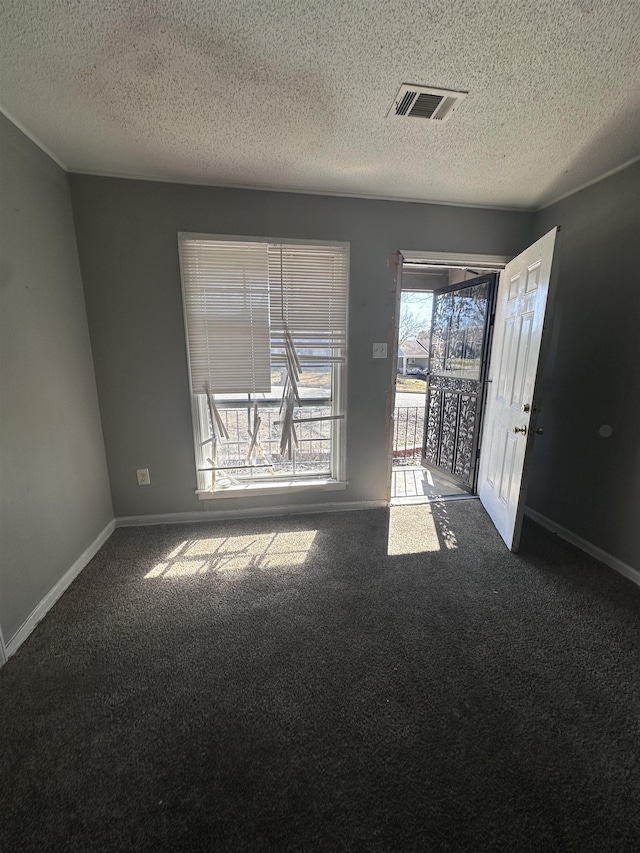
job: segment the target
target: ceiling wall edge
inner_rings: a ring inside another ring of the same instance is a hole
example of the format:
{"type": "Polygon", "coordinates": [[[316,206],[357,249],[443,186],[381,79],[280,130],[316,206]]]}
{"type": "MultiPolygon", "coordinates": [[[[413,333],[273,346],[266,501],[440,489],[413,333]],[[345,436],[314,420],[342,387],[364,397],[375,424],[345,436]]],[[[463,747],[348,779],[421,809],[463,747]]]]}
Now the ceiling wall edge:
{"type": "Polygon", "coordinates": [[[0,103],[0,112],[61,168],[67,173],[121,179],[214,187],[225,189],[241,189],[255,191],[274,192],[383,201],[422,204],[528,213],[536,213],[557,203],[624,170],[640,160],[640,154],[616,167],[537,207],[523,207],[468,203],[448,201],[351,193],[300,188],[289,188],[266,186],[223,184],[212,181],[208,183],[201,180],[175,179],[162,176],[146,176],[76,169],[68,166],[32,132],[0,103]]]}
{"type": "Polygon", "coordinates": [[[38,147],[61,168],[66,172],[70,172],[68,168],[47,146],[42,143],[40,139],[27,128],[7,110],[0,103],[0,112],[12,123],[32,142],[38,147]]]}
{"type": "Polygon", "coordinates": [[[406,197],[383,196],[372,194],[363,194],[301,188],[232,184],[219,183],[215,181],[207,182],[200,179],[178,179],[161,176],[146,176],[79,169],[71,167],[67,170],[71,174],[130,180],[200,186],[213,188],[285,193],[356,199],[400,203],[406,203],[504,211],[524,213],[535,213],[535,208],[435,200],[406,197]]]}
{"type": "Polygon", "coordinates": [[[602,181],[615,174],[624,170],[640,160],[640,154],[633,158],[593,179],[578,186],[536,208],[535,212],[543,210],[581,191],[602,181]]]}

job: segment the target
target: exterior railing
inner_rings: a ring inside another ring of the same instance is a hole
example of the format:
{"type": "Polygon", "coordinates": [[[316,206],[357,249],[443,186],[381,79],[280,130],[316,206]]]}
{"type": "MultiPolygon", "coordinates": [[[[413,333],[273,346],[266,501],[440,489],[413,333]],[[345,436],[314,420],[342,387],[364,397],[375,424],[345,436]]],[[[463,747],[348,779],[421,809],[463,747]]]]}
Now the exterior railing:
{"type": "Polygon", "coordinates": [[[425,406],[417,407],[396,407],[394,411],[393,465],[413,465],[421,461],[424,429],[425,406]]]}
{"type": "MultiPolygon", "coordinates": [[[[253,454],[255,469],[247,468],[249,461],[247,453],[251,443],[251,431],[253,412],[252,408],[220,408],[219,413],[229,436],[220,443],[217,462],[220,467],[245,479],[260,476],[264,477],[266,472],[278,475],[323,474],[329,476],[331,453],[331,421],[302,422],[296,426],[297,445],[293,449],[291,458],[280,455],[280,427],[281,415],[278,408],[262,406],[257,409],[262,422],[257,440],[261,451],[253,454]]],[[[296,413],[308,418],[319,418],[331,415],[331,405],[296,409],[296,413]]]]}
{"type": "MultiPolygon", "coordinates": [[[[262,421],[259,440],[261,446],[273,464],[275,474],[328,471],[330,464],[330,421],[300,424],[297,431],[298,447],[292,460],[279,455],[279,430],[276,424],[280,419],[278,410],[261,407],[259,411],[262,421]]],[[[394,416],[393,465],[414,465],[421,462],[425,411],[424,406],[414,407],[395,407],[394,416]]],[[[219,411],[230,437],[221,443],[219,464],[232,471],[247,465],[247,450],[250,440],[248,411],[244,408],[219,411]]],[[[319,417],[330,413],[330,407],[311,407],[303,410],[306,417],[319,417]]],[[[258,463],[266,461],[258,458],[258,463]]]]}

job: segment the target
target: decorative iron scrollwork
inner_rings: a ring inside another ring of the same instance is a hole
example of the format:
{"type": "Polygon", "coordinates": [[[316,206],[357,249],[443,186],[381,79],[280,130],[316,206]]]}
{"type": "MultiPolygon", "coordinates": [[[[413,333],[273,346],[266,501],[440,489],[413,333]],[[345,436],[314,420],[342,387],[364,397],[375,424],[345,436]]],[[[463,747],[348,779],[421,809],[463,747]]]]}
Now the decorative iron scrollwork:
{"type": "Polygon", "coordinates": [[[472,474],[473,446],[477,409],[477,395],[460,395],[460,412],[459,416],[455,465],[454,473],[465,481],[470,483],[472,474]]]}
{"type": "Polygon", "coordinates": [[[445,390],[453,392],[471,394],[477,393],[479,385],[478,380],[456,378],[445,375],[432,375],[429,380],[429,385],[431,389],[445,390]]]}
{"type": "Polygon", "coordinates": [[[425,454],[426,460],[432,464],[437,465],[438,463],[440,410],[441,406],[441,393],[436,390],[430,390],[429,396],[426,435],[425,454]]]}
{"type": "Polygon", "coordinates": [[[471,380],[452,380],[445,377],[432,377],[438,381],[430,383],[429,389],[425,454],[426,461],[435,465],[470,484],[473,472],[473,450],[477,411],[477,401],[481,383],[471,380]]]}

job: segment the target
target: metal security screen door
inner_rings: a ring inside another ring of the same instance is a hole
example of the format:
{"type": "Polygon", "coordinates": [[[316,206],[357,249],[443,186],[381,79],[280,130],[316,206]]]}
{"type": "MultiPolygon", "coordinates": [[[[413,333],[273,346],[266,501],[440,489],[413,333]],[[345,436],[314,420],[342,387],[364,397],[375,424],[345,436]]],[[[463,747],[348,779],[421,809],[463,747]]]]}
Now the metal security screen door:
{"type": "Polygon", "coordinates": [[[474,491],[484,382],[487,367],[488,341],[496,278],[496,274],[490,273],[435,293],[430,348],[429,376],[427,390],[422,465],[448,476],[453,482],[470,491],[474,491]]]}

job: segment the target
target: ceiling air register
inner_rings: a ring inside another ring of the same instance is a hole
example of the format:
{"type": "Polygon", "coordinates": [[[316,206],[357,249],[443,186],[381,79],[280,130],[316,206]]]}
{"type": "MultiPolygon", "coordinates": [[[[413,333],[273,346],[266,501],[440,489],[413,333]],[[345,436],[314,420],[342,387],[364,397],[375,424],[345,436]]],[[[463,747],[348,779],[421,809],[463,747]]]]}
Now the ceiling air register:
{"type": "Polygon", "coordinates": [[[390,116],[418,118],[437,121],[447,121],[468,93],[431,87],[403,84],[400,89],[389,112],[390,116]]]}

